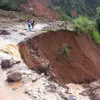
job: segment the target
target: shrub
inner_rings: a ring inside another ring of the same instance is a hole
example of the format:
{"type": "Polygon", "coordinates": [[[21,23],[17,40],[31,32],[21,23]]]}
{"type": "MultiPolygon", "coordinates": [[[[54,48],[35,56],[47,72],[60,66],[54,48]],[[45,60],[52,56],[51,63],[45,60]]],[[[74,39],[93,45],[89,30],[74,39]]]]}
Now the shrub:
{"type": "Polygon", "coordinates": [[[96,10],[96,17],[99,17],[100,15],[100,7],[97,7],[96,10]]]}
{"type": "Polygon", "coordinates": [[[20,11],[21,8],[19,3],[18,5],[18,2],[15,0],[0,0],[0,8],[5,10],[9,10],[20,11]]]}
{"type": "Polygon", "coordinates": [[[100,33],[100,18],[99,16],[96,20],[97,25],[97,29],[99,30],[100,33]]]}
{"type": "Polygon", "coordinates": [[[74,20],[74,25],[75,29],[78,34],[85,32],[88,33],[92,33],[93,31],[93,29],[96,25],[97,24],[93,21],[89,20],[87,16],[79,16],[78,18],[74,20]]]}
{"type": "Polygon", "coordinates": [[[88,17],[86,17],[86,16],[84,17],[84,16],[80,16],[80,17],[78,17],[77,19],[74,20],[74,25],[77,33],[79,34],[81,33],[86,32],[86,33],[89,33],[98,45],[100,45],[100,33],[99,32],[100,31],[99,29],[100,29],[100,19],[96,20],[96,22],[89,20],[88,17]],[[98,23],[96,24],[96,22],[98,23]],[[99,28],[97,29],[97,28],[99,28]],[[99,31],[98,30],[99,30],[99,31]]]}
{"type": "Polygon", "coordinates": [[[23,1],[21,2],[26,4],[28,1],[26,0],[21,0],[23,1]]]}
{"type": "Polygon", "coordinates": [[[64,58],[64,57],[68,57],[70,52],[70,48],[71,46],[66,45],[68,44],[63,44],[57,54],[56,57],[57,58],[60,56],[64,58]]]}
{"type": "Polygon", "coordinates": [[[95,28],[94,27],[92,36],[95,41],[99,46],[100,44],[100,36],[99,31],[95,28]]]}
{"type": "Polygon", "coordinates": [[[59,10],[58,10],[61,16],[60,16],[62,21],[63,20],[66,21],[64,20],[71,21],[72,23],[72,18],[67,15],[64,11],[63,9],[59,8],[59,10]]]}

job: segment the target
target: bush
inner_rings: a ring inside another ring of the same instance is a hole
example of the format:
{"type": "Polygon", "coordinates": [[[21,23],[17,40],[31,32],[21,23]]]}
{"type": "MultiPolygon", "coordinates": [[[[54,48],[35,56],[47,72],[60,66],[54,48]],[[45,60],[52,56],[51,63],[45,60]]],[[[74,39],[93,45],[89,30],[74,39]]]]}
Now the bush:
{"type": "Polygon", "coordinates": [[[19,3],[18,5],[18,2],[15,0],[0,0],[0,8],[5,10],[9,10],[20,11],[21,8],[19,3]]]}
{"type": "Polygon", "coordinates": [[[99,30],[100,33],[100,18],[99,16],[96,20],[97,25],[97,29],[99,30]]]}
{"type": "Polygon", "coordinates": [[[26,4],[28,1],[26,0],[21,0],[23,1],[21,2],[26,4]]]}
{"type": "Polygon", "coordinates": [[[64,58],[67,57],[69,57],[69,53],[70,53],[71,46],[66,45],[68,44],[63,44],[58,52],[57,51],[56,59],[60,56],[64,58]]]}
{"type": "Polygon", "coordinates": [[[95,28],[94,27],[92,36],[95,41],[99,46],[100,44],[100,36],[99,31],[95,28]]]}
{"type": "Polygon", "coordinates": [[[97,44],[100,45],[100,34],[98,30],[99,29],[100,29],[100,19],[96,20],[96,22],[89,20],[86,16],[84,17],[85,16],[82,16],[78,17],[78,18],[74,20],[74,25],[76,30],[78,34],[85,32],[90,34],[97,44]],[[96,23],[97,21],[97,25],[96,23]],[[98,26],[98,29],[97,28],[98,26]]]}
{"type": "Polygon", "coordinates": [[[100,15],[100,7],[97,7],[96,10],[96,17],[99,17],[100,15]]]}
{"type": "Polygon", "coordinates": [[[84,32],[89,33],[91,34],[93,31],[93,29],[96,25],[97,24],[93,21],[89,20],[87,16],[79,16],[78,18],[74,20],[74,26],[77,33],[79,34],[84,32]]]}

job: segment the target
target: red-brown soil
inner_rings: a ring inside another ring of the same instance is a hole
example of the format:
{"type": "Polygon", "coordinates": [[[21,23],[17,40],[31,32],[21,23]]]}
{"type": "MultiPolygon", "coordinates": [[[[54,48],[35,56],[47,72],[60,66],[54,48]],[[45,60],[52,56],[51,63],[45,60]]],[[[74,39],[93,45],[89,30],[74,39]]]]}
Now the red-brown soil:
{"type": "Polygon", "coordinates": [[[19,48],[23,58],[27,65],[31,68],[37,67],[40,62],[41,62],[41,58],[42,60],[45,58],[49,60],[54,73],[59,81],[65,83],[73,82],[76,83],[87,83],[96,80],[100,78],[100,49],[92,40],[88,35],[84,34],[83,34],[79,36],[74,32],[64,31],[59,31],[55,32],[49,32],[41,34],[40,35],[19,44],[19,48]],[[70,51],[69,56],[70,57],[66,58],[59,57],[57,61],[56,56],[56,55],[59,50],[63,44],[66,44],[72,47],[70,51]],[[35,52],[36,53],[28,52],[33,49],[35,52]],[[37,57],[37,55],[39,56],[41,57],[37,57]]]}
{"type": "Polygon", "coordinates": [[[52,4],[50,1],[51,0],[28,0],[28,3],[26,4],[21,4],[22,8],[24,8],[25,11],[30,13],[34,13],[34,14],[39,17],[52,18],[50,19],[54,18],[57,18],[58,20],[59,16],[58,12],[54,11],[52,8],[53,5],[52,4]],[[33,7],[33,11],[30,10],[30,6],[33,7]]]}

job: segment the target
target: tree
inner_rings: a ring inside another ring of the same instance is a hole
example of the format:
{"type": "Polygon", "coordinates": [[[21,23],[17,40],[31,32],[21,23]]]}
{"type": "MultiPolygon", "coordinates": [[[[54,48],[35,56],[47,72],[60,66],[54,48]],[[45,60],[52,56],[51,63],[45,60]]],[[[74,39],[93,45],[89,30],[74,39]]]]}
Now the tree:
{"type": "Polygon", "coordinates": [[[85,15],[92,16],[96,14],[96,9],[95,11],[96,7],[99,7],[100,5],[100,0],[52,0],[52,1],[54,5],[59,7],[65,11],[63,12],[67,12],[65,13],[70,16],[73,14],[71,14],[73,10],[78,12],[76,13],[79,15],[85,15]]]}
{"type": "Polygon", "coordinates": [[[16,0],[0,0],[0,8],[6,10],[11,10],[20,11],[21,8],[19,4],[16,0]]]}

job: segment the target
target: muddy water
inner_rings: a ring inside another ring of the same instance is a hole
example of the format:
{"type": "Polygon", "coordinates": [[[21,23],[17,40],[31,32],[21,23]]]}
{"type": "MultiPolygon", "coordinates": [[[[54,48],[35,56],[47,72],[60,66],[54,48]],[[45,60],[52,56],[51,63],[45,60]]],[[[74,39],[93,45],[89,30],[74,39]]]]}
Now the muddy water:
{"type": "Polygon", "coordinates": [[[0,69],[0,100],[30,100],[30,98],[29,98],[25,95],[23,93],[23,89],[18,89],[22,86],[22,82],[21,81],[16,83],[7,83],[6,78],[6,71],[8,70],[5,70],[1,69],[1,66],[0,69]],[[14,90],[15,89],[17,90],[14,90]]]}
{"type": "MultiPolygon", "coordinates": [[[[0,27],[0,30],[4,29],[10,32],[12,34],[10,35],[5,35],[7,36],[0,35],[0,63],[2,59],[12,58],[13,59],[16,61],[16,60],[20,61],[19,60],[21,61],[21,57],[19,52],[19,48],[18,48],[17,44],[25,39],[25,38],[30,37],[35,35],[46,26],[48,25],[46,24],[36,24],[34,28],[34,30],[30,31],[32,32],[27,31],[27,26],[20,24],[16,25],[12,25],[12,23],[8,23],[10,24],[8,26],[6,22],[6,25],[5,23],[1,24],[4,26],[2,27],[0,27]],[[19,34],[21,33],[24,33],[24,35],[19,34]]],[[[22,81],[14,83],[7,83],[6,78],[7,78],[6,74],[8,70],[11,70],[9,69],[5,70],[1,69],[1,65],[0,68],[0,100],[31,100],[31,98],[30,98],[25,94],[24,93],[24,87],[22,87],[23,83],[22,85],[22,81]]]]}
{"type": "MultiPolygon", "coordinates": [[[[0,100],[29,100],[31,99],[27,97],[23,92],[24,89],[20,89],[21,85],[22,87],[22,82],[21,81],[16,83],[7,83],[6,78],[7,80],[7,78],[6,74],[9,69],[5,70],[1,69],[1,65],[0,67],[0,100]],[[14,90],[15,89],[17,90],[14,90]]],[[[19,52],[17,50],[17,48],[15,52],[19,52]]],[[[6,54],[5,57],[2,58],[7,58],[6,54]]],[[[2,52],[2,56],[5,56],[3,54],[2,52]]]]}

